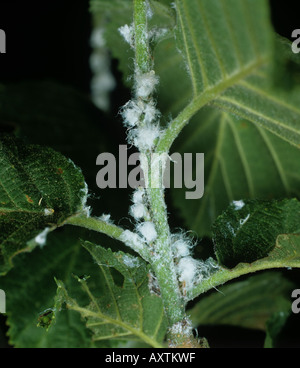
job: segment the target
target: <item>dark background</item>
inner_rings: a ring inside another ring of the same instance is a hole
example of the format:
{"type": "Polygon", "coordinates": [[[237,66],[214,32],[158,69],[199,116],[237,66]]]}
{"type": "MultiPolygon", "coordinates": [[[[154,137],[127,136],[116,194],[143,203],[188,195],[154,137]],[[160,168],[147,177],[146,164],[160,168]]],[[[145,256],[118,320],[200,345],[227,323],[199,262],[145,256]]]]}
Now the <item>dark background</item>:
{"type": "MultiPolygon", "coordinates": [[[[88,62],[90,53],[89,40],[91,28],[91,18],[88,10],[89,0],[53,0],[48,2],[20,1],[0,1],[0,28],[6,32],[7,42],[7,54],[0,54],[0,83],[18,82],[25,80],[32,80],[51,79],[75,87],[88,95],[91,75],[88,62]]],[[[212,347],[262,347],[264,339],[264,333],[236,328],[222,327],[208,327],[201,330],[201,334],[207,337],[212,347]]],[[[294,29],[300,28],[300,21],[299,12],[296,6],[297,1],[277,0],[270,0],[272,11],[272,21],[277,32],[281,35],[291,39],[291,34],[294,29]]],[[[292,315],[281,335],[280,342],[280,347],[300,347],[300,340],[296,333],[300,326],[299,317],[292,315]]],[[[123,105],[128,99],[126,95],[128,91],[119,87],[112,97],[116,117],[118,107],[123,105]]],[[[0,348],[8,346],[5,340],[4,333],[6,329],[4,316],[0,316],[0,348]]],[[[121,86],[120,76],[117,71],[117,62],[113,61],[113,70],[121,86]]]]}
{"type": "MultiPolygon", "coordinates": [[[[88,57],[90,52],[89,43],[90,28],[91,22],[88,9],[89,5],[89,0],[53,0],[49,2],[19,1],[0,1],[0,28],[6,32],[7,40],[7,54],[0,54],[0,82],[18,81],[25,78],[31,79],[52,78],[79,88],[85,92],[89,92],[89,81],[91,76],[88,63],[88,57]]],[[[290,39],[293,30],[300,27],[299,13],[297,9],[297,0],[270,0],[274,27],[278,33],[290,39]]]]}
{"type": "Polygon", "coordinates": [[[6,32],[7,44],[7,54],[1,54],[0,63],[0,78],[1,82],[19,81],[21,79],[29,79],[52,78],[72,85],[88,92],[89,88],[90,71],[88,66],[90,26],[91,22],[88,8],[89,0],[75,0],[71,1],[61,0],[43,2],[23,1],[0,1],[0,28],[6,32]]]}

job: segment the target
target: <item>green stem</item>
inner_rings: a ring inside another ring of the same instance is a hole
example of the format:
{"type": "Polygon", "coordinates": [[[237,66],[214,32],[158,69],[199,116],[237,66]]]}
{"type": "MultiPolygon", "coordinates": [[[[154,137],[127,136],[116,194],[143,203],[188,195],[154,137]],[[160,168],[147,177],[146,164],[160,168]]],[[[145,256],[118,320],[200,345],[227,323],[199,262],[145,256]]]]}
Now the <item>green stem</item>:
{"type": "Polygon", "coordinates": [[[155,272],[160,288],[162,297],[164,304],[167,317],[171,326],[176,323],[184,320],[186,316],[185,311],[185,302],[181,294],[178,283],[170,241],[170,232],[167,217],[167,213],[164,198],[164,194],[162,189],[156,189],[148,188],[148,195],[151,211],[153,215],[153,220],[158,236],[155,242],[155,257],[150,261],[155,272]]]}
{"type": "Polygon", "coordinates": [[[195,113],[199,110],[199,106],[195,104],[193,99],[186,108],[172,121],[164,132],[159,141],[157,145],[156,151],[159,153],[165,152],[169,152],[172,145],[175,140],[184,127],[186,126],[195,113]]]}
{"type": "Polygon", "coordinates": [[[88,217],[84,215],[80,215],[78,216],[74,216],[67,219],[64,223],[64,225],[71,225],[80,227],[84,228],[104,234],[114,239],[121,241],[135,251],[144,259],[148,262],[150,262],[150,254],[149,250],[146,245],[142,248],[136,246],[133,242],[125,241],[123,237],[125,230],[115,225],[101,220],[102,219],[92,217],[88,217]]]}
{"type": "Polygon", "coordinates": [[[151,69],[151,59],[150,54],[151,56],[150,50],[147,33],[147,0],[134,0],[134,19],[135,41],[135,54],[136,72],[141,73],[148,73],[151,69]]]}
{"type": "Polygon", "coordinates": [[[187,300],[191,301],[199,296],[204,293],[210,290],[226,283],[241,276],[260,271],[263,271],[268,269],[285,268],[289,267],[294,268],[300,268],[298,260],[291,259],[284,262],[281,260],[267,261],[259,260],[251,264],[242,264],[232,269],[228,269],[222,268],[214,273],[209,278],[194,286],[187,294],[187,300]]]}
{"type": "MultiPolygon", "coordinates": [[[[151,218],[155,226],[158,236],[154,245],[155,255],[149,260],[152,266],[158,281],[166,314],[169,321],[170,326],[181,321],[186,317],[185,310],[185,303],[180,291],[173,259],[173,255],[170,244],[170,231],[168,221],[163,189],[151,188],[151,170],[148,170],[149,186],[147,189],[151,218]]],[[[136,78],[141,73],[149,73],[153,68],[148,37],[147,14],[147,0],[134,0],[134,18],[135,40],[135,68],[136,78]]],[[[151,152],[142,152],[146,154],[148,161],[151,160],[151,152]]]]}

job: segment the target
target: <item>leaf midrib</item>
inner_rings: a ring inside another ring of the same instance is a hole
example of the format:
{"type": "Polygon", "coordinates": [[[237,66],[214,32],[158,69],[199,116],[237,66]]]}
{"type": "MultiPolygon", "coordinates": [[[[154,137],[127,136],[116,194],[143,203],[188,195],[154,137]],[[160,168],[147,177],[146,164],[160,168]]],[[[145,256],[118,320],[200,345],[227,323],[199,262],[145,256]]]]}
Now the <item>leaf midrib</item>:
{"type": "Polygon", "coordinates": [[[156,152],[160,153],[163,152],[169,152],[171,146],[181,131],[188,123],[193,116],[202,108],[215,100],[229,88],[233,86],[243,79],[249,76],[271,60],[269,56],[264,56],[247,65],[236,73],[232,74],[227,78],[211,87],[207,89],[201,94],[197,96],[195,95],[190,103],[186,107],[171,123],[165,131],[157,145],[156,152]]]}
{"type": "Polygon", "coordinates": [[[101,313],[101,314],[96,313],[84,308],[80,307],[77,305],[72,305],[72,309],[77,311],[82,314],[86,317],[89,317],[98,319],[102,319],[108,322],[109,323],[117,325],[137,336],[142,340],[151,346],[155,348],[160,348],[163,346],[148,336],[138,329],[138,330],[132,327],[121,320],[116,320],[108,316],[101,313]]]}
{"type": "Polygon", "coordinates": [[[196,111],[196,112],[205,105],[215,99],[226,90],[236,84],[250,75],[257,69],[261,67],[268,62],[270,58],[266,56],[258,59],[254,62],[249,64],[236,73],[232,74],[227,78],[223,80],[215,85],[207,89],[199,96],[195,96],[192,102],[196,111]]]}

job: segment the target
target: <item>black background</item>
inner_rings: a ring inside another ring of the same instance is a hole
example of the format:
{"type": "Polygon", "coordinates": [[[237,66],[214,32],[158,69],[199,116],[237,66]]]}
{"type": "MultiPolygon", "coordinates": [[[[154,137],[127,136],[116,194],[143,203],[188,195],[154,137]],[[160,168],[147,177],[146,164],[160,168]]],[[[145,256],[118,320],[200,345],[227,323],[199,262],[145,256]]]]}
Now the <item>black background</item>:
{"type": "MultiPolygon", "coordinates": [[[[88,62],[90,52],[89,41],[91,26],[91,18],[88,10],[89,0],[76,0],[28,1],[0,1],[0,28],[6,32],[7,42],[7,54],[0,54],[0,83],[17,82],[24,80],[31,80],[52,79],[72,86],[88,94],[91,75],[88,62]]],[[[206,336],[212,347],[263,347],[264,332],[248,331],[239,328],[219,327],[203,327],[200,334],[206,336]]],[[[297,5],[298,1],[276,0],[270,0],[272,11],[272,20],[276,31],[283,36],[291,39],[291,34],[294,29],[300,28],[300,14],[297,5]]],[[[280,347],[300,347],[300,339],[297,335],[300,325],[298,316],[292,315],[280,339],[280,347]]],[[[128,98],[123,95],[129,93],[124,89],[118,89],[113,95],[113,106],[121,106],[128,98]]],[[[7,346],[1,339],[1,330],[5,330],[4,317],[0,317],[0,348],[7,346]]],[[[117,61],[113,62],[113,70],[121,85],[120,76],[117,71],[117,61]]],[[[290,271],[289,276],[295,274],[290,271]]]]}

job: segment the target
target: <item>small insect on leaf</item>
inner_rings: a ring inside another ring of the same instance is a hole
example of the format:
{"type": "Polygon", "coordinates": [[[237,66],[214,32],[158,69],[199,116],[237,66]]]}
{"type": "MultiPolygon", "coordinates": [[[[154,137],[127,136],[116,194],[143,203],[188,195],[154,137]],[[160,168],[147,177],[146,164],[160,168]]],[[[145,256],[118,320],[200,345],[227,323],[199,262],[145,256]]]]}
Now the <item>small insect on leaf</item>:
{"type": "Polygon", "coordinates": [[[51,326],[55,318],[55,315],[53,310],[52,309],[48,309],[42,313],[38,318],[38,322],[37,327],[41,327],[46,329],[48,332],[48,330],[51,326]]]}

